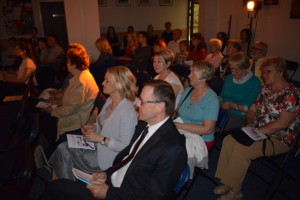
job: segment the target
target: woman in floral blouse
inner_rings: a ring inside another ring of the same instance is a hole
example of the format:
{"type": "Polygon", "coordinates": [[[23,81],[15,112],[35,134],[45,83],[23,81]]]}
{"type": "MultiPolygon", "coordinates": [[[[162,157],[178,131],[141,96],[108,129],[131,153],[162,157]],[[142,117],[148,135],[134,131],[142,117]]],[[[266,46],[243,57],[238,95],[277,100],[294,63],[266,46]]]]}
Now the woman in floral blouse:
{"type": "MultiPolygon", "coordinates": [[[[268,156],[286,153],[291,148],[295,141],[300,123],[300,108],[299,103],[300,93],[300,89],[285,80],[286,66],[285,59],[278,57],[269,57],[264,60],[262,64],[262,77],[265,84],[255,103],[252,105],[247,113],[247,126],[253,126],[265,134],[270,136],[270,140],[266,141],[265,155],[268,156]],[[272,141],[274,145],[274,148],[270,142],[272,141]]],[[[215,177],[219,177],[222,184],[214,189],[214,194],[224,194],[218,199],[223,200],[234,200],[242,198],[241,188],[243,180],[246,174],[251,161],[255,159],[263,156],[262,145],[263,141],[256,141],[250,146],[245,146],[239,143],[229,135],[224,140],[215,177]]]]}

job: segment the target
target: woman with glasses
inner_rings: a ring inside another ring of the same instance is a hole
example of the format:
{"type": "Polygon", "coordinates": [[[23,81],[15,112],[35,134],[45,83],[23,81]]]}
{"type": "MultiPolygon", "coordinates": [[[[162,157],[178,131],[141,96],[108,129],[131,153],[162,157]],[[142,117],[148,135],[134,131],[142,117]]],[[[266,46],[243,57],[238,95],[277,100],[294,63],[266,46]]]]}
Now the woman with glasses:
{"type": "Polygon", "coordinates": [[[114,159],[118,152],[128,145],[134,132],[135,127],[137,123],[137,115],[134,108],[133,102],[137,91],[135,78],[128,68],[120,66],[108,68],[103,83],[103,92],[109,96],[96,120],[96,123],[91,125],[86,125],[82,124],[81,130],[85,137],[86,141],[95,143],[96,150],[69,148],[67,142],[65,142],[59,145],[49,161],[53,166],[54,171],[53,175],[53,179],[59,178],[74,179],[72,172],[72,168],[76,168],[88,173],[92,173],[105,170],[112,165],[114,159]]]}
{"type": "Polygon", "coordinates": [[[224,83],[224,85],[220,94],[221,100],[221,108],[228,110],[230,118],[228,123],[225,129],[228,130],[234,128],[238,128],[242,127],[245,123],[245,114],[249,108],[255,100],[257,96],[260,92],[261,87],[260,80],[255,76],[253,74],[251,70],[249,70],[249,65],[250,65],[248,56],[242,52],[237,52],[230,57],[228,62],[231,73],[232,74],[228,75],[224,83]]]}

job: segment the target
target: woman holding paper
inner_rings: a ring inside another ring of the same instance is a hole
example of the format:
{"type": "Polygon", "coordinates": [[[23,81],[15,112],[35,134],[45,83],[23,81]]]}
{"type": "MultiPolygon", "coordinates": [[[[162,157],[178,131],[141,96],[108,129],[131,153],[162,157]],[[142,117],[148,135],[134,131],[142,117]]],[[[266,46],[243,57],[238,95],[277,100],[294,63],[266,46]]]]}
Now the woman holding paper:
{"type": "MultiPolygon", "coordinates": [[[[300,90],[285,79],[285,74],[287,69],[286,64],[284,59],[279,57],[269,57],[264,60],[261,66],[262,68],[262,76],[265,85],[257,98],[255,103],[250,107],[247,113],[247,126],[255,127],[256,128],[263,133],[270,136],[270,140],[266,140],[266,147],[265,152],[266,156],[278,155],[287,152],[291,148],[295,141],[300,123],[300,108],[299,104],[300,90]]],[[[223,194],[219,200],[232,200],[241,199],[242,197],[241,189],[243,180],[246,174],[251,161],[257,158],[264,156],[263,151],[263,141],[255,141],[251,146],[245,146],[239,143],[229,135],[224,139],[216,173],[215,176],[220,179],[222,184],[214,189],[214,194],[223,194]]]]}
{"type": "Polygon", "coordinates": [[[69,48],[66,54],[67,66],[68,71],[72,76],[67,87],[64,92],[62,97],[59,103],[56,99],[55,104],[60,104],[56,108],[52,106],[47,107],[45,111],[51,114],[51,116],[58,118],[57,129],[57,140],[61,141],[65,141],[67,139],[65,137],[66,133],[75,132],[80,133],[80,129],[82,124],[87,124],[92,110],[94,105],[94,101],[99,91],[98,87],[92,75],[88,70],[89,64],[89,58],[84,47],[82,45],[74,43],[75,44],[70,44],[69,48]]]}
{"type": "Polygon", "coordinates": [[[86,141],[95,143],[96,150],[73,148],[69,148],[67,141],[59,145],[49,161],[53,165],[54,171],[53,178],[59,178],[74,179],[72,172],[72,167],[83,171],[87,173],[92,173],[104,170],[111,166],[114,159],[118,152],[128,145],[134,132],[135,127],[137,123],[137,115],[134,108],[133,102],[137,91],[135,78],[128,68],[118,66],[116,67],[108,68],[103,83],[103,92],[109,96],[106,102],[96,120],[96,124],[83,126],[81,130],[85,137],[86,141]]]}

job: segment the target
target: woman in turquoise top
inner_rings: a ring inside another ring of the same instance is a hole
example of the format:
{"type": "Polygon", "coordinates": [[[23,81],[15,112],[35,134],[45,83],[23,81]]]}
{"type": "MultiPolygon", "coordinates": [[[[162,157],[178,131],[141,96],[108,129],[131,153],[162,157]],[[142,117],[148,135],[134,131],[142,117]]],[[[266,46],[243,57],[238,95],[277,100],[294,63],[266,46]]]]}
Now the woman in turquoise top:
{"type": "Polygon", "coordinates": [[[234,128],[238,128],[242,127],[245,123],[245,114],[256,98],[260,92],[261,86],[259,79],[255,76],[249,68],[250,65],[248,56],[242,52],[237,52],[230,57],[229,62],[229,67],[231,71],[231,74],[227,76],[222,90],[220,94],[221,100],[221,107],[229,112],[229,121],[225,129],[228,130],[234,128]]]}
{"type": "Polygon", "coordinates": [[[201,135],[206,144],[208,150],[211,148],[214,140],[214,132],[215,124],[217,120],[219,108],[219,103],[218,98],[214,91],[210,89],[207,83],[212,77],[214,72],[214,67],[208,62],[206,61],[195,62],[191,67],[191,72],[189,76],[190,80],[190,83],[193,88],[187,88],[184,92],[179,103],[179,108],[178,113],[180,118],[182,119],[184,123],[175,123],[176,127],[183,130],[196,134],[201,135]],[[191,93],[189,91],[192,89],[191,93]]]}

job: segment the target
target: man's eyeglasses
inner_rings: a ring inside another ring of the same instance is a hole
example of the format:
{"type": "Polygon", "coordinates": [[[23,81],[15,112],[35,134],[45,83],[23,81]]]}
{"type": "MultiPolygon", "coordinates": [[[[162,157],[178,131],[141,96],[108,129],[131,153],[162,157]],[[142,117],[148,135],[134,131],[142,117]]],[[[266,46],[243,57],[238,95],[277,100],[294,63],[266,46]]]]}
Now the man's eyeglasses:
{"type": "Polygon", "coordinates": [[[139,98],[140,102],[141,100],[141,104],[148,103],[153,103],[153,104],[157,103],[161,103],[161,101],[149,101],[145,100],[140,97],[139,98]]]}

